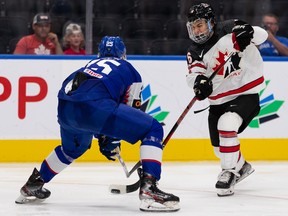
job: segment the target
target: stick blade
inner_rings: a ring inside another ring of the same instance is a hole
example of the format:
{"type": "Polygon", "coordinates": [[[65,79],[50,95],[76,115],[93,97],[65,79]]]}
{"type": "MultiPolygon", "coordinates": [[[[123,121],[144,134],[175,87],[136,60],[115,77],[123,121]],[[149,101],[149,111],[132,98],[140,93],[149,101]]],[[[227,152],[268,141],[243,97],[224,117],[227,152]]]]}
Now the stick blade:
{"type": "Polygon", "coordinates": [[[110,185],[109,189],[110,193],[115,194],[122,194],[131,193],[138,190],[140,186],[140,178],[136,183],[129,185],[119,185],[113,184],[115,185],[110,185]]]}

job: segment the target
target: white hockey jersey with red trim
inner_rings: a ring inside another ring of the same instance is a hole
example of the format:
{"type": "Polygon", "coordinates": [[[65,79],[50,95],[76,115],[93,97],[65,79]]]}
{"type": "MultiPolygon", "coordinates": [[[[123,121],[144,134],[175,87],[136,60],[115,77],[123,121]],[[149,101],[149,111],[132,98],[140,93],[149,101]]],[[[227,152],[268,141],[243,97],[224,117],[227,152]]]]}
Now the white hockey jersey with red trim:
{"type": "MultiPolygon", "coordinates": [[[[208,98],[211,105],[218,105],[232,100],[241,95],[259,93],[265,86],[265,82],[263,74],[263,60],[257,48],[253,42],[243,52],[239,52],[232,56],[224,66],[213,79],[213,92],[208,98]]],[[[199,44],[193,43],[189,49],[187,54],[188,74],[186,78],[189,87],[193,88],[194,82],[197,75],[202,74],[208,77],[224,62],[229,54],[234,51],[231,32],[234,25],[234,20],[230,20],[223,23],[218,24],[214,34],[205,44],[199,44]]],[[[253,29],[255,30],[254,37],[260,34],[260,35],[264,32],[256,32],[263,30],[258,27],[253,29]]],[[[259,38],[255,38],[257,44],[262,42],[259,38]]]]}

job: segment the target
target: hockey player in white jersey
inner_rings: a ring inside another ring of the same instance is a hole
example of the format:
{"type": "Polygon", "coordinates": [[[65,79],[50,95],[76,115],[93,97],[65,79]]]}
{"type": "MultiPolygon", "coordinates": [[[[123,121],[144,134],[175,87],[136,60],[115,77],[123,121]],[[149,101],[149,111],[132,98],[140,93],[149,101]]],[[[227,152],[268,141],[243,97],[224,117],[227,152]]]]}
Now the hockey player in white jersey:
{"type": "Polygon", "coordinates": [[[142,80],[141,76],[138,72],[126,59],[126,48],[124,43],[120,37],[104,36],[99,45],[99,57],[90,61],[88,64],[69,75],[64,81],[58,95],[58,121],[60,125],[61,137],[61,145],[57,146],[45,159],[42,163],[39,171],[35,168],[28,180],[20,190],[21,195],[15,202],[21,204],[33,201],[43,201],[51,195],[50,191],[42,186],[50,181],[67,167],[75,160],[81,156],[90,148],[93,137],[98,138],[99,150],[108,160],[114,160],[116,154],[120,149],[120,140],[124,140],[132,144],[141,141],[140,150],[140,157],[143,170],[139,170],[140,182],[139,198],[141,199],[140,210],[152,212],[170,212],[179,210],[179,197],[162,191],[157,187],[157,183],[161,176],[161,169],[163,148],[162,144],[163,134],[163,127],[158,121],[148,114],[139,110],[141,103],[140,96],[141,92],[142,80]]]}
{"type": "Polygon", "coordinates": [[[244,21],[238,20],[229,20],[217,23],[213,9],[209,4],[203,3],[192,6],[189,10],[187,17],[187,29],[192,43],[188,50],[187,54],[188,74],[186,78],[188,86],[193,89],[198,100],[203,100],[208,98],[210,105],[208,121],[209,127],[210,139],[214,149],[215,155],[220,159],[222,172],[220,172],[216,185],[216,189],[218,196],[228,196],[234,194],[234,185],[252,173],[254,170],[251,165],[245,160],[240,150],[240,143],[238,136],[248,125],[253,118],[258,114],[260,110],[258,93],[264,88],[265,84],[263,74],[263,62],[259,52],[256,46],[266,40],[267,34],[264,29],[257,27],[253,27],[244,21]],[[216,75],[213,80],[209,82],[208,79],[217,68],[225,62],[230,53],[234,53],[216,75]]]}

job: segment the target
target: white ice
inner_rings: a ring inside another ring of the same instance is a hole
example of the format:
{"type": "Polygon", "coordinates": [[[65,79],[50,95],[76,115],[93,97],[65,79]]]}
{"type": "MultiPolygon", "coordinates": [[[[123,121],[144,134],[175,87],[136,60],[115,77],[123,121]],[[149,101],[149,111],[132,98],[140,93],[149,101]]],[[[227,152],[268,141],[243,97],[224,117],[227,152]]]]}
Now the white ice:
{"type": "MultiPolygon", "coordinates": [[[[115,162],[111,163],[74,163],[56,177],[49,183],[44,186],[52,192],[51,197],[41,204],[24,204],[20,205],[14,203],[15,199],[19,196],[19,189],[26,181],[30,175],[34,167],[39,168],[39,164],[23,163],[25,164],[5,163],[0,164],[0,216],[51,216],[49,215],[61,216],[120,215],[164,215],[215,216],[288,216],[288,162],[251,162],[256,171],[250,176],[235,186],[235,192],[234,196],[224,197],[217,197],[214,186],[220,169],[218,162],[191,162],[187,163],[177,162],[164,162],[162,168],[162,177],[159,183],[159,188],[166,192],[173,193],[180,197],[181,207],[180,211],[173,213],[147,213],[139,211],[139,205],[138,192],[134,192],[129,194],[118,195],[110,194],[108,189],[110,184],[130,184],[135,182],[139,179],[135,171],[130,178],[126,177],[119,163],[115,162]]],[[[127,163],[128,169],[131,169],[134,163],[127,163]]]]}

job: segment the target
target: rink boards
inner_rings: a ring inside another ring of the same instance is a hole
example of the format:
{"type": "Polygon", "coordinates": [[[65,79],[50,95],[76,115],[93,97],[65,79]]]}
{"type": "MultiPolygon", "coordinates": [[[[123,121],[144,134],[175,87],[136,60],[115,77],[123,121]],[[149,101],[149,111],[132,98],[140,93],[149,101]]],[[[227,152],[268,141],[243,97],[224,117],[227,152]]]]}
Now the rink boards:
{"type": "MultiPolygon", "coordinates": [[[[57,121],[57,93],[65,77],[70,73],[86,64],[92,57],[52,56],[48,57],[26,56],[0,56],[1,67],[0,72],[0,115],[1,119],[0,130],[0,162],[26,162],[41,161],[56,146],[60,144],[59,129],[57,121]]],[[[247,159],[254,160],[288,160],[288,137],[287,128],[288,116],[286,103],[288,88],[287,82],[288,78],[288,58],[271,58],[264,62],[264,73],[267,85],[260,97],[262,110],[259,115],[240,136],[242,151],[247,159]]],[[[141,74],[144,81],[144,101],[148,104],[146,112],[152,115],[164,124],[165,135],[169,132],[193,96],[193,91],[187,86],[185,78],[187,72],[185,56],[158,57],[140,56],[132,56],[127,58],[141,74]]],[[[180,125],[166,147],[164,153],[164,160],[170,161],[215,160],[209,140],[207,121],[208,110],[194,115],[194,111],[204,108],[208,105],[207,101],[201,102],[197,101],[180,125]]],[[[127,161],[139,161],[139,142],[133,146],[123,142],[122,149],[122,156],[127,161]]],[[[79,161],[106,161],[98,151],[97,141],[95,140],[91,148],[79,161]]]]}
{"type": "MultiPolygon", "coordinates": [[[[55,147],[60,144],[60,140],[34,140],[1,140],[0,143],[1,148],[0,157],[0,162],[42,162],[55,147]]],[[[172,139],[165,148],[163,156],[163,161],[202,161],[217,160],[213,153],[213,149],[210,144],[209,139],[172,139]]],[[[241,151],[247,160],[288,160],[287,151],[288,153],[287,139],[241,139],[241,151]]],[[[93,140],[92,147],[81,157],[76,161],[80,162],[107,162],[107,159],[99,153],[97,141],[93,140]]],[[[140,156],[139,153],[139,143],[132,145],[122,141],[121,154],[125,161],[138,161],[140,156]]]]}

